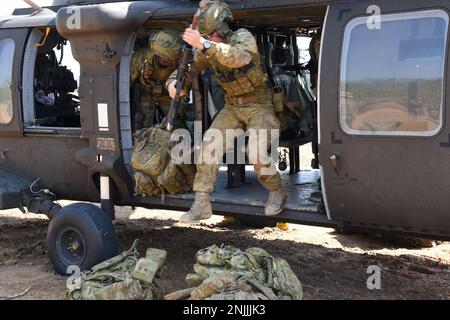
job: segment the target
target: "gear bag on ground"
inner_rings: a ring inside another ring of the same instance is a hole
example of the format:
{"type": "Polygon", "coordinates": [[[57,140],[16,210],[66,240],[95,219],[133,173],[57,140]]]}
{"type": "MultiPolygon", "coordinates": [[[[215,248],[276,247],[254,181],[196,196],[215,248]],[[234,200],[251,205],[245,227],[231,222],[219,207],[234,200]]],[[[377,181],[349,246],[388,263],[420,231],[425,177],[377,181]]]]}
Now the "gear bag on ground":
{"type": "Polygon", "coordinates": [[[186,281],[191,288],[175,292],[166,296],[166,300],[179,300],[183,299],[200,300],[301,300],[303,296],[302,285],[290,267],[286,260],[271,255],[263,249],[256,247],[249,248],[243,251],[232,246],[221,246],[213,245],[197,252],[194,268],[195,274],[187,274],[186,281]]]}
{"type": "Polygon", "coordinates": [[[145,257],[139,259],[139,254],[136,248],[138,241],[136,240],[131,248],[117,256],[103,262],[95,266],[90,270],[83,272],[80,277],[75,282],[74,287],[67,294],[68,300],[160,300],[164,298],[164,290],[162,276],[162,268],[166,260],[167,252],[163,250],[149,248],[146,253],[145,257]]]}

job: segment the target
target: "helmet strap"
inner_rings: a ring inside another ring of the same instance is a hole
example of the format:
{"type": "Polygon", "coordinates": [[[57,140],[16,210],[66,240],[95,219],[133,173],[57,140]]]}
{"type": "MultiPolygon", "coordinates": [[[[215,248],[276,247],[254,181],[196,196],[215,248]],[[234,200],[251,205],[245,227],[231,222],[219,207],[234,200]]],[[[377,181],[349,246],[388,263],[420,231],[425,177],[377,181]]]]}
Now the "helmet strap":
{"type": "Polygon", "coordinates": [[[228,39],[231,35],[233,33],[228,24],[229,23],[224,22],[217,30],[215,30],[213,34],[217,34],[222,40],[228,40],[228,39]]]}
{"type": "Polygon", "coordinates": [[[208,35],[206,38],[210,41],[218,43],[223,42],[224,38],[222,36],[216,29],[212,34],[208,35]]]}

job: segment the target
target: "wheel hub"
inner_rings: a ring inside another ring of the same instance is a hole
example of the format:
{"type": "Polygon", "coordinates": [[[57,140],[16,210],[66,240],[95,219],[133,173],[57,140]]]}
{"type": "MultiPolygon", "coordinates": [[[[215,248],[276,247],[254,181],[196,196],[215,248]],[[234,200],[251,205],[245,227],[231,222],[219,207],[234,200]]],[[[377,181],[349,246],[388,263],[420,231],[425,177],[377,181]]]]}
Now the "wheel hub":
{"type": "Polygon", "coordinates": [[[81,265],[86,257],[86,243],[84,238],[80,232],[74,228],[69,227],[62,230],[59,234],[57,238],[57,251],[60,259],[64,261],[66,265],[81,265]]]}

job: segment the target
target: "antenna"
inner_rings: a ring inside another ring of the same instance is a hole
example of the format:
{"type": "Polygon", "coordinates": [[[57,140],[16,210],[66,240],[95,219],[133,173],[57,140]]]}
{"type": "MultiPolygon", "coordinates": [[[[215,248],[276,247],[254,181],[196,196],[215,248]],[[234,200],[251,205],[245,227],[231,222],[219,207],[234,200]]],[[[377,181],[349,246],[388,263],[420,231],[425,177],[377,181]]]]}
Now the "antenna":
{"type": "Polygon", "coordinates": [[[35,3],[31,0],[22,0],[30,6],[37,12],[42,12],[44,9],[35,3]]]}

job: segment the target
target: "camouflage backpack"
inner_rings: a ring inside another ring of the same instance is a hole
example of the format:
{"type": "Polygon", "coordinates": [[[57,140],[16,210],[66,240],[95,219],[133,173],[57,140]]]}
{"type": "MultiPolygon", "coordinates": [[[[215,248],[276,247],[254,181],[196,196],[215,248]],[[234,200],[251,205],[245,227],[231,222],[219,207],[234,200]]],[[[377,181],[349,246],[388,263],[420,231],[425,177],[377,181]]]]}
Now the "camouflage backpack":
{"type": "Polygon", "coordinates": [[[170,133],[157,127],[153,127],[149,128],[146,128],[135,134],[135,140],[131,163],[134,169],[150,176],[157,177],[162,173],[169,161],[170,157],[170,151],[173,144],[170,140],[170,133]]]}
{"type": "Polygon", "coordinates": [[[189,298],[195,300],[281,300],[287,299],[302,300],[302,285],[286,261],[271,255],[261,248],[253,247],[243,251],[232,246],[221,246],[213,245],[197,252],[194,268],[195,274],[187,274],[186,281],[191,288],[168,295],[165,299],[176,299],[189,298]]]}
{"type": "Polygon", "coordinates": [[[170,158],[171,150],[176,143],[170,140],[171,134],[157,126],[149,128],[146,128],[135,134],[135,144],[132,154],[131,164],[136,172],[134,176],[136,184],[135,192],[141,196],[162,195],[167,191],[172,194],[191,192],[196,171],[194,165],[185,164],[181,165],[176,165],[170,158]]]}
{"type": "Polygon", "coordinates": [[[71,300],[150,300],[163,299],[164,293],[162,278],[162,268],[167,256],[167,252],[162,250],[149,248],[144,258],[139,258],[139,254],[136,249],[138,241],[136,240],[131,248],[117,256],[103,262],[95,266],[90,270],[83,272],[77,283],[67,294],[67,298],[71,300]]]}

